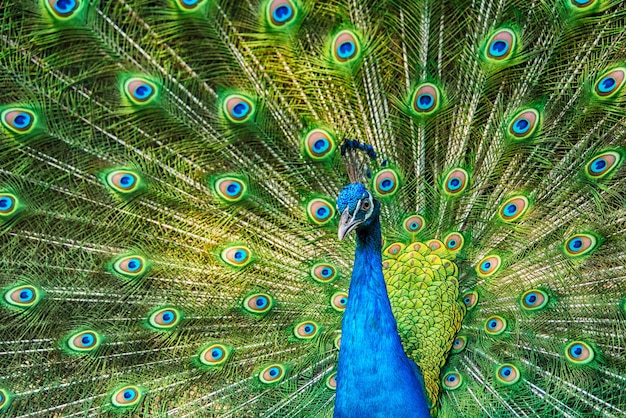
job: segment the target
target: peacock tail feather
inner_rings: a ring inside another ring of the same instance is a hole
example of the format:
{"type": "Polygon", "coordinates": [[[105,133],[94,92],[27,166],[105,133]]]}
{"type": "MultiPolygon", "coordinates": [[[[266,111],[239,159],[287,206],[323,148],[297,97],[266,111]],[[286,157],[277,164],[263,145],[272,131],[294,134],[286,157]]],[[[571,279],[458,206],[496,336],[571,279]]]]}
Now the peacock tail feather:
{"type": "Polygon", "coordinates": [[[405,351],[420,366],[432,414],[442,416],[626,416],[626,145],[626,9],[620,0],[469,1],[405,0],[114,0],[3,0],[0,25],[0,415],[19,417],[122,415],[128,416],[331,417],[336,395],[338,354],[354,256],[354,240],[338,241],[336,197],[349,178],[340,151],[344,137],[371,145],[377,154],[366,186],[380,204],[386,286],[405,351]]]}

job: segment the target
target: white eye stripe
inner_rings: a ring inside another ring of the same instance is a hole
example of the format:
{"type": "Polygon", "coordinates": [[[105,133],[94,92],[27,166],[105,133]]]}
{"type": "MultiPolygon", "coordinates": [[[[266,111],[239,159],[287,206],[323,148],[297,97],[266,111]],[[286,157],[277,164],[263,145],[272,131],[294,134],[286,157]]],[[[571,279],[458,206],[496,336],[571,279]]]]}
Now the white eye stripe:
{"type": "MultiPolygon", "coordinates": [[[[372,195],[368,192],[367,191],[368,195],[366,199],[369,204],[369,208],[365,215],[365,219],[367,219],[371,216],[374,209],[373,199],[372,195]]],[[[359,203],[359,207],[361,203],[361,201],[360,200],[359,203]]]]}

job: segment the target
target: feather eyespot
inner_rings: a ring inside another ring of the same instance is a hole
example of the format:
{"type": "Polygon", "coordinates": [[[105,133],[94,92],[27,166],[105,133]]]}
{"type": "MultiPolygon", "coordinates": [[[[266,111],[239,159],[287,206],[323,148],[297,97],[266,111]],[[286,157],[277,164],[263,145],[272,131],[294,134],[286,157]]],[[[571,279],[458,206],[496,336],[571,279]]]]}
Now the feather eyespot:
{"type": "Polygon", "coordinates": [[[126,170],[115,170],[110,172],[106,176],[106,184],[113,190],[118,193],[127,194],[133,193],[139,190],[142,185],[142,181],[138,174],[134,172],[126,170]]]}
{"type": "Polygon", "coordinates": [[[247,296],[244,300],[243,303],[243,308],[247,311],[254,314],[264,314],[268,312],[272,309],[274,305],[274,301],[272,297],[268,294],[264,293],[258,293],[247,296]]]}
{"type": "Polygon", "coordinates": [[[526,311],[536,311],[541,309],[545,307],[549,301],[549,297],[547,293],[541,290],[536,289],[532,289],[523,293],[520,300],[520,304],[522,309],[526,311]]]}
{"type": "Polygon", "coordinates": [[[295,21],[298,10],[293,2],[289,0],[272,0],[267,4],[266,11],[266,16],[271,26],[277,29],[289,25],[295,21]]]}
{"type": "Polygon", "coordinates": [[[134,104],[140,106],[146,105],[153,101],[157,97],[158,89],[156,84],[144,78],[136,77],[132,77],[127,80],[124,85],[124,92],[127,98],[134,104]]]}
{"type": "Polygon", "coordinates": [[[423,217],[419,215],[415,215],[408,217],[404,220],[403,225],[405,231],[411,234],[414,234],[419,232],[423,229],[425,222],[423,217]]]}
{"type": "Polygon", "coordinates": [[[337,292],[331,296],[331,305],[336,311],[343,312],[346,308],[348,300],[348,294],[345,292],[337,292]]]}
{"type": "Polygon", "coordinates": [[[176,0],[176,4],[181,11],[189,12],[197,10],[202,4],[206,0],[176,0]]]}
{"type": "Polygon", "coordinates": [[[412,96],[411,105],[411,112],[417,116],[426,116],[434,113],[441,108],[440,102],[441,100],[441,94],[439,88],[435,85],[431,83],[423,83],[417,87],[412,96]]]}
{"type": "Polygon", "coordinates": [[[626,68],[618,68],[602,75],[595,84],[594,91],[600,98],[604,99],[612,97],[618,93],[622,89],[626,75],[626,68]]]}
{"type": "Polygon", "coordinates": [[[4,300],[10,307],[22,309],[32,308],[43,298],[43,292],[35,286],[29,285],[20,285],[7,289],[4,293],[4,300]]]}
{"type": "Polygon", "coordinates": [[[606,151],[593,157],[585,166],[585,173],[589,179],[600,179],[605,177],[618,167],[622,161],[622,154],[616,151],[606,151]]]}
{"type": "Polygon", "coordinates": [[[507,131],[510,138],[514,140],[521,140],[528,139],[536,133],[540,120],[540,114],[536,109],[528,108],[517,113],[512,119],[508,126],[508,130],[507,131]]]}
{"type": "Polygon", "coordinates": [[[442,377],[443,388],[446,390],[454,390],[460,387],[462,383],[462,378],[460,374],[456,372],[448,372],[442,377]]]}
{"type": "Polygon", "coordinates": [[[485,322],[484,327],[485,331],[488,335],[495,336],[502,334],[507,328],[507,323],[506,319],[497,315],[495,315],[488,318],[485,322]]]}
{"type": "Polygon", "coordinates": [[[82,1],[78,0],[45,0],[44,3],[46,9],[51,16],[59,20],[65,20],[69,19],[73,17],[80,11],[83,6],[82,1]]]}
{"type": "Polygon", "coordinates": [[[460,168],[456,168],[449,172],[443,181],[443,190],[447,195],[452,196],[456,196],[462,193],[467,187],[469,183],[469,176],[466,170],[460,168]]]}
{"type": "Polygon", "coordinates": [[[491,276],[497,272],[501,264],[501,260],[500,256],[496,255],[489,255],[481,260],[476,267],[476,271],[479,277],[484,278],[491,276]]]}
{"type": "Polygon", "coordinates": [[[396,258],[402,251],[405,247],[405,245],[401,243],[397,242],[388,246],[384,251],[384,255],[389,257],[396,258]]]}
{"type": "Polygon", "coordinates": [[[298,324],[294,327],[294,334],[296,338],[303,340],[310,340],[314,338],[318,335],[320,327],[315,322],[311,321],[305,321],[298,324]]]}
{"type": "Polygon", "coordinates": [[[245,96],[238,94],[231,94],[224,99],[223,104],[223,112],[228,120],[233,123],[243,123],[248,121],[255,115],[255,105],[252,100],[245,96]]]}
{"type": "Polygon", "coordinates": [[[593,349],[590,345],[583,341],[573,341],[566,346],[565,351],[566,356],[567,360],[574,364],[581,365],[587,364],[591,362],[595,357],[595,353],[593,349]]]}
{"type": "Polygon", "coordinates": [[[381,197],[390,197],[394,195],[399,189],[400,183],[400,179],[399,175],[396,170],[389,168],[380,171],[376,174],[373,180],[374,190],[377,195],[381,197]]]}
{"type": "Polygon", "coordinates": [[[139,255],[127,255],[116,260],[113,264],[113,273],[114,273],[123,278],[132,279],[139,278],[148,272],[150,266],[146,259],[139,255]]]}
{"type": "Polygon", "coordinates": [[[505,385],[512,385],[516,383],[521,379],[521,375],[517,367],[512,364],[506,363],[497,367],[495,373],[497,381],[505,385]]]}
{"type": "Polygon", "coordinates": [[[355,33],[349,30],[341,30],[334,38],[332,44],[332,54],[334,58],[338,63],[343,64],[354,61],[359,58],[361,51],[361,45],[359,40],[355,33]]]}
{"type": "Polygon", "coordinates": [[[596,0],[571,0],[571,4],[578,7],[586,7],[596,2],[596,0]]]}
{"type": "Polygon", "coordinates": [[[262,383],[267,384],[277,383],[281,381],[284,377],[286,373],[286,370],[284,366],[276,363],[277,364],[272,364],[266,367],[260,371],[259,375],[259,379],[262,383]]]}
{"type": "Polygon", "coordinates": [[[328,283],[332,281],[336,278],[337,272],[336,268],[332,265],[324,263],[319,263],[314,265],[311,269],[310,273],[312,278],[317,281],[323,283],[328,283]]]}
{"type": "Polygon", "coordinates": [[[495,62],[503,62],[513,57],[513,52],[515,51],[517,42],[515,33],[511,29],[502,28],[495,32],[489,39],[486,45],[485,55],[488,61],[495,62]]]}
{"type": "Polygon", "coordinates": [[[327,224],[332,221],[335,215],[335,207],[328,200],[321,198],[316,198],[309,201],[307,205],[307,214],[310,221],[317,225],[322,226],[327,224]]]}
{"type": "Polygon", "coordinates": [[[216,180],[214,186],[214,190],[219,197],[226,202],[231,203],[239,202],[246,197],[247,191],[247,184],[240,178],[230,176],[226,176],[216,180]]]}
{"type": "Polygon", "coordinates": [[[565,242],[564,247],[564,251],[566,256],[573,257],[580,257],[588,254],[594,250],[598,246],[598,241],[597,237],[591,234],[582,233],[580,234],[576,234],[572,236],[565,242]]]}
{"type": "Polygon", "coordinates": [[[221,252],[221,260],[225,263],[231,266],[236,267],[244,267],[252,261],[252,255],[250,251],[247,247],[239,245],[227,247],[221,252]]]}
{"type": "Polygon", "coordinates": [[[479,299],[478,294],[475,290],[470,292],[466,292],[462,297],[463,302],[467,310],[470,310],[474,308],[477,304],[479,299]]]}
{"type": "Polygon", "coordinates": [[[160,330],[166,330],[174,328],[178,324],[182,318],[182,313],[178,310],[174,308],[159,308],[151,313],[148,317],[148,325],[155,329],[160,330]]]}
{"type": "Polygon", "coordinates": [[[67,341],[67,347],[72,351],[76,353],[85,353],[93,351],[99,347],[103,339],[101,335],[95,331],[91,330],[85,330],[80,332],[70,335],[67,341]]]}
{"type": "Polygon", "coordinates": [[[20,207],[18,198],[13,194],[5,192],[0,194],[0,220],[5,219],[11,218],[18,211],[20,207]]]}
{"type": "Polygon", "coordinates": [[[464,242],[464,236],[457,232],[453,232],[449,234],[444,238],[444,244],[447,250],[451,252],[455,252],[459,251],[463,248],[464,242]]]}
{"type": "Polygon", "coordinates": [[[522,195],[518,195],[510,198],[502,204],[499,210],[498,214],[501,220],[508,222],[513,222],[521,219],[524,215],[530,206],[528,198],[522,195]]]}
{"type": "Polygon", "coordinates": [[[452,353],[458,353],[462,352],[465,348],[467,344],[467,338],[464,336],[457,336],[453,342],[452,349],[452,353]]]}
{"type": "Polygon", "coordinates": [[[198,358],[201,363],[206,366],[211,366],[211,367],[223,365],[228,359],[230,356],[232,349],[222,344],[216,343],[202,349],[200,353],[198,358]]]}
{"type": "Polygon", "coordinates": [[[329,160],[333,155],[337,147],[335,136],[325,129],[313,129],[304,136],[304,147],[305,155],[311,159],[317,161],[322,161],[329,160]]]}
{"type": "Polygon", "coordinates": [[[30,133],[36,125],[37,121],[37,116],[33,111],[21,108],[9,108],[2,111],[0,118],[2,125],[12,133],[19,135],[22,135],[30,133]]]}
{"type": "Polygon", "coordinates": [[[12,397],[12,396],[7,390],[0,388],[0,412],[8,409],[11,403],[12,397]]]}
{"type": "Polygon", "coordinates": [[[326,383],[326,387],[332,390],[336,390],[337,385],[336,378],[337,373],[335,372],[333,372],[327,377],[325,383],[326,383]]]}
{"type": "Polygon", "coordinates": [[[427,240],[425,244],[427,245],[431,252],[435,252],[441,249],[442,249],[444,244],[440,241],[436,239],[427,240]]]}
{"type": "Polygon", "coordinates": [[[137,406],[141,401],[143,397],[143,389],[138,386],[134,385],[127,385],[115,391],[110,398],[113,405],[118,408],[131,408],[137,406]]]}

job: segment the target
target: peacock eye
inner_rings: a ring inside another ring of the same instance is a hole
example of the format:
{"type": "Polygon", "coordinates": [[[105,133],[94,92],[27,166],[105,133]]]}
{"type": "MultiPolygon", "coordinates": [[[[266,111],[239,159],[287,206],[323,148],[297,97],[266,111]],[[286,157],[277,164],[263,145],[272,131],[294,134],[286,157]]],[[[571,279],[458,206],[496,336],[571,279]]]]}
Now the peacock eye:
{"type": "Polygon", "coordinates": [[[367,211],[369,210],[371,205],[369,201],[370,200],[367,200],[363,202],[362,207],[363,210],[367,211]]]}

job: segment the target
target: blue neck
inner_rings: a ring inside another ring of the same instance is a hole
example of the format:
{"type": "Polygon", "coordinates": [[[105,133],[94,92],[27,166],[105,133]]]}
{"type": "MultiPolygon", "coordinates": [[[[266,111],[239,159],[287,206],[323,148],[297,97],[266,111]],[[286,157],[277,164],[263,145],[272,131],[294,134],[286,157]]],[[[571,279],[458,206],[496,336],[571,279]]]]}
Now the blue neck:
{"type": "Polygon", "coordinates": [[[334,413],[334,418],[355,417],[430,417],[429,410],[423,391],[423,380],[419,371],[414,362],[405,355],[397,330],[396,320],[393,316],[382,271],[381,247],[382,243],[380,223],[376,218],[369,227],[357,231],[357,245],[347,307],[343,315],[341,344],[339,356],[336,399],[334,413]]]}

